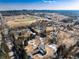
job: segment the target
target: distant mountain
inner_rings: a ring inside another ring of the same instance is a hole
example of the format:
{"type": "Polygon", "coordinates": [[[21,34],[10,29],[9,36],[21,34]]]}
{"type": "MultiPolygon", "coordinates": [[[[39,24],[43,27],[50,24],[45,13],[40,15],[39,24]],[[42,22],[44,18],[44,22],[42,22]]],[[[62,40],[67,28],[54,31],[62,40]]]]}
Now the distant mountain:
{"type": "Polygon", "coordinates": [[[2,12],[2,15],[11,16],[9,15],[14,15],[27,14],[31,14],[31,15],[35,13],[42,13],[40,12],[45,13],[57,13],[68,16],[79,16],[79,10],[10,10],[8,11],[0,11],[1,14],[2,12]]]}

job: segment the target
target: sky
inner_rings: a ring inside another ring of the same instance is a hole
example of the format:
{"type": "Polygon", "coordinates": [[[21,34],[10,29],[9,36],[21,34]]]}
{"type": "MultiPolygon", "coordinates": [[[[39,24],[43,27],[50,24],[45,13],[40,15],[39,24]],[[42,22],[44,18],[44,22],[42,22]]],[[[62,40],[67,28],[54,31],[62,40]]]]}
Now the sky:
{"type": "Polygon", "coordinates": [[[28,10],[30,9],[34,10],[32,9],[41,10],[79,10],[79,0],[0,0],[0,10],[17,10],[28,9],[28,10]]]}

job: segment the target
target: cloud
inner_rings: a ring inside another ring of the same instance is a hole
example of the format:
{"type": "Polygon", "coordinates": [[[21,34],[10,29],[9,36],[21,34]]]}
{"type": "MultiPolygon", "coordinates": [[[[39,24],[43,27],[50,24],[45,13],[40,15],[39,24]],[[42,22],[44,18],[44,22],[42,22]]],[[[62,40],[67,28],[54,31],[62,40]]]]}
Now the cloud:
{"type": "Polygon", "coordinates": [[[55,0],[41,0],[45,3],[55,3],[57,1],[55,0]]]}

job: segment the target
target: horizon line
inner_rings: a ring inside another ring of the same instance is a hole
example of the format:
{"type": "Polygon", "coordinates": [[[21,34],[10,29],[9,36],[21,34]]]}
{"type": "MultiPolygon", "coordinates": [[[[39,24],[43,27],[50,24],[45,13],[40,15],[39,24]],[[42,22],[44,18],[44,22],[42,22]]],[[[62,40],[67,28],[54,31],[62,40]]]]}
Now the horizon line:
{"type": "Polygon", "coordinates": [[[0,10],[1,11],[10,11],[17,10],[15,11],[22,10],[41,10],[39,11],[44,10],[51,10],[49,11],[56,10],[69,10],[74,11],[75,10],[79,10],[79,9],[9,9],[5,10],[0,10]]]}

